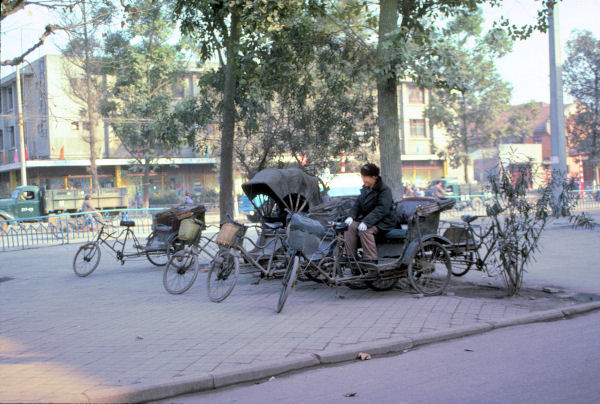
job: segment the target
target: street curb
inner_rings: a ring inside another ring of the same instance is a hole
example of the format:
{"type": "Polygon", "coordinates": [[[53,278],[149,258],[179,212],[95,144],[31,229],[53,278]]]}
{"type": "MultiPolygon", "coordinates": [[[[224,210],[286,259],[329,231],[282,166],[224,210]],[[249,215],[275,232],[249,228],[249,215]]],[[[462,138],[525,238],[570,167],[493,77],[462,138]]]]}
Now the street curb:
{"type": "Polygon", "coordinates": [[[240,370],[233,370],[213,373],[214,383],[214,388],[217,388],[234,384],[251,381],[258,380],[290,371],[309,367],[319,365],[319,361],[314,354],[305,354],[281,361],[269,362],[240,370]]]}
{"type": "Polygon", "coordinates": [[[590,302],[592,303],[587,303],[574,306],[563,309],[562,308],[562,312],[566,317],[570,316],[585,313],[591,311],[600,309],[600,302],[590,302]]]}
{"type": "Polygon", "coordinates": [[[592,302],[559,309],[554,309],[531,313],[522,316],[496,321],[489,321],[446,330],[425,333],[409,338],[404,337],[392,340],[355,344],[333,352],[304,354],[281,361],[266,362],[249,368],[219,372],[204,375],[198,378],[148,387],[120,387],[117,392],[111,388],[111,393],[104,395],[99,391],[85,393],[91,403],[138,403],[166,399],[180,395],[200,392],[246,382],[257,381],[291,371],[304,369],[321,365],[326,365],[356,360],[359,353],[363,352],[372,355],[381,355],[399,353],[420,346],[483,333],[497,329],[511,326],[563,319],[600,309],[600,302],[592,302]]]}
{"type": "Polygon", "coordinates": [[[494,328],[488,323],[479,323],[465,326],[459,328],[423,333],[412,338],[414,348],[415,347],[436,342],[440,342],[452,339],[481,333],[490,331],[494,328]]]}
{"type": "Polygon", "coordinates": [[[150,401],[187,394],[214,389],[214,382],[213,375],[209,374],[205,374],[191,379],[168,383],[155,385],[151,387],[140,388],[130,387],[131,386],[110,389],[110,393],[103,395],[102,391],[89,392],[85,393],[88,398],[90,403],[137,403],[150,401]]]}
{"type": "Polygon", "coordinates": [[[534,323],[536,322],[549,321],[561,319],[565,317],[563,313],[562,309],[553,309],[549,310],[530,313],[525,315],[513,318],[499,320],[497,321],[487,321],[492,327],[493,329],[497,329],[510,326],[534,323]]]}
{"type": "Polygon", "coordinates": [[[359,353],[363,352],[372,355],[381,355],[393,353],[400,353],[413,347],[413,341],[409,338],[400,338],[391,341],[389,340],[371,343],[353,344],[342,349],[331,352],[319,353],[315,353],[315,355],[321,364],[331,364],[354,360],[357,359],[359,353]]]}

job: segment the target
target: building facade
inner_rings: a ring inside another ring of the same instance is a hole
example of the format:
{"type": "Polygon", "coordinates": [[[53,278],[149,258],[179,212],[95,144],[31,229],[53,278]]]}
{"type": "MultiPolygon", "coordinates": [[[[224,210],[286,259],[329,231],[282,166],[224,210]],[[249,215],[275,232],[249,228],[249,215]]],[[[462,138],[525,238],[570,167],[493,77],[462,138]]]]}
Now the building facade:
{"type": "MultiPolygon", "coordinates": [[[[408,182],[418,186],[424,186],[433,180],[441,178],[456,178],[464,182],[464,171],[462,167],[454,169],[448,165],[446,160],[438,155],[439,151],[445,150],[448,140],[444,129],[430,124],[429,120],[424,117],[424,113],[430,101],[431,91],[419,88],[415,83],[408,81],[401,81],[398,87],[398,103],[402,168],[402,177],[404,182],[408,182]]],[[[473,167],[469,166],[469,177],[473,178],[473,167]]]]}
{"type": "MultiPolygon", "coordinates": [[[[66,73],[68,60],[62,56],[46,55],[21,68],[23,129],[28,183],[57,189],[67,187],[91,189],[91,176],[88,170],[90,165],[89,124],[82,116],[83,105],[72,97],[66,73]]],[[[218,177],[215,171],[216,158],[207,151],[201,154],[195,152],[190,148],[184,147],[158,160],[157,167],[150,176],[151,197],[157,199],[174,200],[186,191],[198,193],[218,187],[218,177]]],[[[0,88],[0,195],[7,196],[20,182],[21,171],[17,101],[16,73],[12,73],[1,80],[0,88]]],[[[100,121],[97,128],[97,163],[100,187],[123,186],[128,188],[131,201],[141,189],[142,177],[133,158],[126,152],[108,125],[100,121]]],[[[196,72],[190,72],[183,80],[176,95],[181,98],[198,94],[196,72]]]]}

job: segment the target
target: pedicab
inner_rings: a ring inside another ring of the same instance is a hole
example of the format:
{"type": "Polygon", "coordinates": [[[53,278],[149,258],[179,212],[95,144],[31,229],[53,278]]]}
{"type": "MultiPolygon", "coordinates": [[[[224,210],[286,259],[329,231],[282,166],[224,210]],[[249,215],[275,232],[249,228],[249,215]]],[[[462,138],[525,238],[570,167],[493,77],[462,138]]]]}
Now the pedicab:
{"type": "Polygon", "coordinates": [[[256,284],[262,279],[281,276],[285,272],[289,255],[285,244],[287,215],[299,212],[308,212],[311,207],[318,205],[321,201],[318,184],[318,179],[294,168],[284,169],[268,168],[259,172],[250,180],[242,184],[242,189],[255,208],[253,217],[255,224],[243,224],[230,219],[221,225],[221,229],[215,240],[220,249],[212,264],[207,283],[209,300],[216,302],[223,301],[232,291],[237,281],[239,273],[254,273],[259,275],[256,284]],[[256,230],[256,238],[247,235],[247,231],[252,228],[256,230]]]}
{"type": "Polygon", "coordinates": [[[115,257],[122,265],[128,260],[145,257],[153,264],[159,266],[166,265],[172,254],[185,246],[186,241],[178,238],[180,224],[187,220],[204,224],[205,207],[201,205],[183,205],[159,213],[153,217],[153,230],[147,238],[145,246],[139,241],[134,231],[136,224],[134,220],[128,220],[120,219],[118,228],[92,215],[92,219],[98,223],[100,227],[93,240],[82,245],[78,250],[73,261],[73,269],[76,275],[83,277],[90,275],[98,266],[101,255],[100,245],[103,245],[109,251],[113,253],[115,257]]]}
{"type": "Polygon", "coordinates": [[[338,215],[339,219],[324,225],[320,221],[299,213],[293,214],[289,225],[290,231],[287,240],[291,258],[282,282],[282,287],[276,308],[277,313],[281,312],[289,295],[295,287],[298,277],[302,275],[334,287],[365,285],[377,291],[384,291],[393,288],[401,278],[408,278],[410,284],[417,292],[427,296],[442,294],[449,283],[452,270],[450,256],[445,246],[450,245],[450,241],[438,234],[439,216],[442,211],[452,208],[456,202],[452,199],[440,200],[433,198],[423,197],[419,198],[406,198],[396,203],[397,223],[394,229],[376,236],[378,259],[376,263],[362,262],[360,248],[357,254],[345,257],[344,244],[344,233],[349,226],[342,221],[343,215],[338,215]]]}

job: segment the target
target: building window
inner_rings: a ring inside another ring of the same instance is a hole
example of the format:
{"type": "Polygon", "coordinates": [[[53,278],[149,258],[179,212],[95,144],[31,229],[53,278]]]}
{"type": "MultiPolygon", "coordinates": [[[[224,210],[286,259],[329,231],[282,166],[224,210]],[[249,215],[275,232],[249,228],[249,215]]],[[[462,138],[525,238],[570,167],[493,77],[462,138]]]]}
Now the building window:
{"type": "Polygon", "coordinates": [[[71,122],[71,129],[74,130],[79,130],[79,122],[75,121],[73,122],[71,122]]]}
{"type": "Polygon", "coordinates": [[[408,99],[410,104],[424,104],[425,100],[424,99],[424,90],[418,87],[414,84],[412,83],[407,84],[408,90],[408,99]]]}
{"type": "Polygon", "coordinates": [[[423,119],[411,119],[410,122],[410,133],[411,137],[416,138],[426,138],[425,125],[425,120],[423,119]]]}
{"type": "Polygon", "coordinates": [[[14,149],[16,146],[15,130],[14,126],[10,126],[9,129],[9,135],[10,143],[10,147],[14,149]]]}
{"type": "Polygon", "coordinates": [[[2,103],[4,113],[5,112],[12,111],[13,107],[13,91],[12,87],[13,86],[3,87],[2,92],[3,101],[2,103]]]}

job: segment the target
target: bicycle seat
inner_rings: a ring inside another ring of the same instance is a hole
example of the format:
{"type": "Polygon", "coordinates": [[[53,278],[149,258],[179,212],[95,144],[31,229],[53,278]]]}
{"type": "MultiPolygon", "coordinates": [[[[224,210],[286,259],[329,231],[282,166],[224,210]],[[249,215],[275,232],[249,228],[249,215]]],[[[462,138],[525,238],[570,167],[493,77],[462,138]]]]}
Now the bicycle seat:
{"type": "Polygon", "coordinates": [[[120,222],[120,226],[130,227],[134,227],[135,225],[135,221],[131,220],[121,220],[120,222]]]}
{"type": "Polygon", "coordinates": [[[462,215],[461,218],[462,221],[466,223],[470,223],[478,218],[479,216],[466,215],[462,215]]]}

